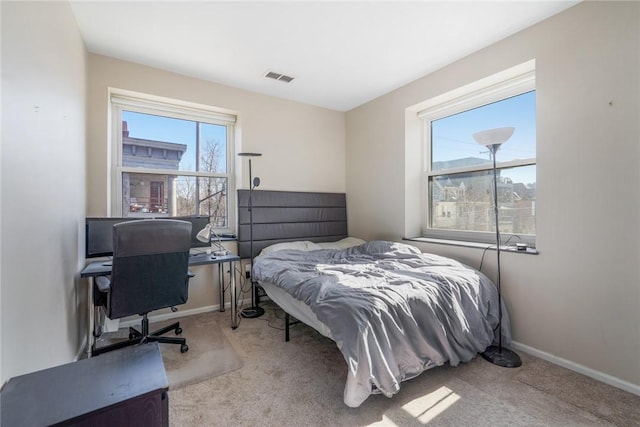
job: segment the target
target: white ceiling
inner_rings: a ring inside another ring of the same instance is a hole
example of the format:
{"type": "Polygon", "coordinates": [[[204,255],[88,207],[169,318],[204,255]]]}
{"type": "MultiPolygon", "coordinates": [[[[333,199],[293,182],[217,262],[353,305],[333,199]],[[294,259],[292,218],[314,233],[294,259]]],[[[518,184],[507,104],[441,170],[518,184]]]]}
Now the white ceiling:
{"type": "Polygon", "coordinates": [[[419,1],[407,2],[385,1],[352,2],[304,1],[275,2],[267,1],[250,2],[186,1],[93,1],[71,0],[71,6],[89,51],[247,90],[337,110],[346,111],[393,90],[574,5],[580,1],[419,1]],[[290,84],[264,78],[267,70],[296,77],[290,84]]]}

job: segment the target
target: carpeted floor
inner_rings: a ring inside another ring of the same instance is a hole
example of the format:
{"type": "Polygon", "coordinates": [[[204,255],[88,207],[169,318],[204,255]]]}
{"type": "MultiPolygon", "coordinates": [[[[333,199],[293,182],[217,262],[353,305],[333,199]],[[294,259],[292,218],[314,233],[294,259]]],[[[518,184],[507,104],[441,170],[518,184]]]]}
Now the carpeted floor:
{"type": "MultiPolygon", "coordinates": [[[[179,319],[183,332],[181,336],[186,338],[189,349],[186,353],[180,353],[180,346],[163,344],[160,346],[171,391],[184,386],[218,376],[241,368],[243,364],[241,359],[222,331],[218,321],[212,315],[197,315],[179,319]]],[[[166,322],[153,326],[156,329],[172,322],[166,322]]]]}
{"type": "MultiPolygon", "coordinates": [[[[161,344],[160,347],[170,388],[172,390],[224,374],[242,367],[243,362],[221,329],[220,320],[210,313],[208,314],[190,316],[177,319],[183,331],[180,337],[186,338],[189,349],[186,353],[180,353],[180,345],[168,344],[161,344]]],[[[128,327],[122,327],[118,331],[103,334],[99,341],[99,347],[126,340],[128,336],[128,327]]],[[[152,332],[175,322],[177,320],[172,320],[151,324],[149,328],[152,332]]],[[[164,335],[170,337],[176,335],[171,331],[164,335]]],[[[140,330],[139,324],[135,323],[134,327],[140,330]]]]}
{"type": "Polygon", "coordinates": [[[341,401],[346,374],[346,365],[334,343],[301,323],[293,328],[290,343],[283,341],[281,312],[267,302],[265,316],[257,319],[242,319],[238,329],[231,330],[227,313],[209,313],[198,316],[198,321],[218,326],[243,362],[242,368],[182,388],[171,388],[169,393],[170,425],[179,426],[423,426],[640,426],[640,397],[601,383],[584,376],[522,353],[523,366],[514,370],[493,366],[479,357],[456,368],[445,366],[429,370],[413,380],[404,382],[399,393],[390,399],[380,395],[371,396],[358,408],[349,408],[341,401]]]}

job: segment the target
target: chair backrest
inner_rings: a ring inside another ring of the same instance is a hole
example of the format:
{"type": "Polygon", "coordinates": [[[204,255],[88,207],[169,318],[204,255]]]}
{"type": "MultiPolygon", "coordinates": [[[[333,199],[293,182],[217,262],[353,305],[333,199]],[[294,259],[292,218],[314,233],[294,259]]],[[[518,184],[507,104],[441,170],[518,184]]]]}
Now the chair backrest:
{"type": "Polygon", "coordinates": [[[113,260],[111,282],[111,289],[109,293],[108,308],[109,317],[114,319],[136,314],[142,315],[151,311],[185,303],[188,297],[188,264],[191,241],[191,223],[185,221],[157,219],[118,223],[113,227],[113,260]]]}

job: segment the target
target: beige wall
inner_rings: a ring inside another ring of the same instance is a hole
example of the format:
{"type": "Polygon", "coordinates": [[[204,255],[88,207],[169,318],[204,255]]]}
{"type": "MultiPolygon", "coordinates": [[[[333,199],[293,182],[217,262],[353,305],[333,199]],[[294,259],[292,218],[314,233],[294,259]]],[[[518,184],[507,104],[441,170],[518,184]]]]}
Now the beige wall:
{"type": "MultiPolygon", "coordinates": [[[[262,95],[200,80],[103,56],[90,54],[88,99],[89,105],[87,163],[88,185],[87,216],[103,216],[108,214],[109,145],[107,137],[108,115],[108,87],[116,88],[207,105],[233,111],[238,115],[238,139],[241,144],[235,151],[253,151],[262,153],[262,157],[252,160],[252,174],[261,178],[260,189],[298,191],[345,192],[345,152],[344,113],[262,95]]],[[[197,310],[219,304],[218,287],[214,280],[215,267],[201,266],[193,269],[196,274],[190,285],[189,301],[179,310],[197,310]]],[[[236,166],[244,169],[240,188],[248,188],[248,161],[237,158],[236,166]]]]}
{"type": "MultiPolygon", "coordinates": [[[[640,224],[640,171],[640,3],[586,2],[347,113],[347,191],[350,233],[367,239],[384,238],[397,240],[420,233],[419,205],[421,156],[420,133],[415,114],[407,109],[420,102],[531,59],[536,59],[537,93],[537,186],[538,190],[537,231],[538,256],[504,254],[502,265],[503,289],[512,320],[514,339],[526,350],[640,394],[640,224]]],[[[441,245],[421,244],[423,250],[452,256],[478,267],[482,251],[441,245]]],[[[492,277],[496,264],[486,260],[484,270],[492,277]]]]}
{"type": "Polygon", "coordinates": [[[87,55],[68,2],[6,2],[0,4],[2,12],[2,77],[1,256],[0,260],[1,326],[1,384],[10,377],[68,362],[77,356],[83,337],[78,327],[84,316],[84,287],[77,278],[84,249],[85,180],[86,66],[87,55]]]}

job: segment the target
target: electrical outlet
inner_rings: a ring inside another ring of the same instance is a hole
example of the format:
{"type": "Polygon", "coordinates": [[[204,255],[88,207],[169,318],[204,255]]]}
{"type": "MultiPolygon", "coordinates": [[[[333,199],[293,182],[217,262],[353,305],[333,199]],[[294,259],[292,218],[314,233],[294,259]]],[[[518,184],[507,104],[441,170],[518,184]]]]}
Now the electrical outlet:
{"type": "Polygon", "coordinates": [[[244,267],[245,271],[245,278],[250,279],[251,277],[251,266],[250,264],[246,264],[244,267]]]}

